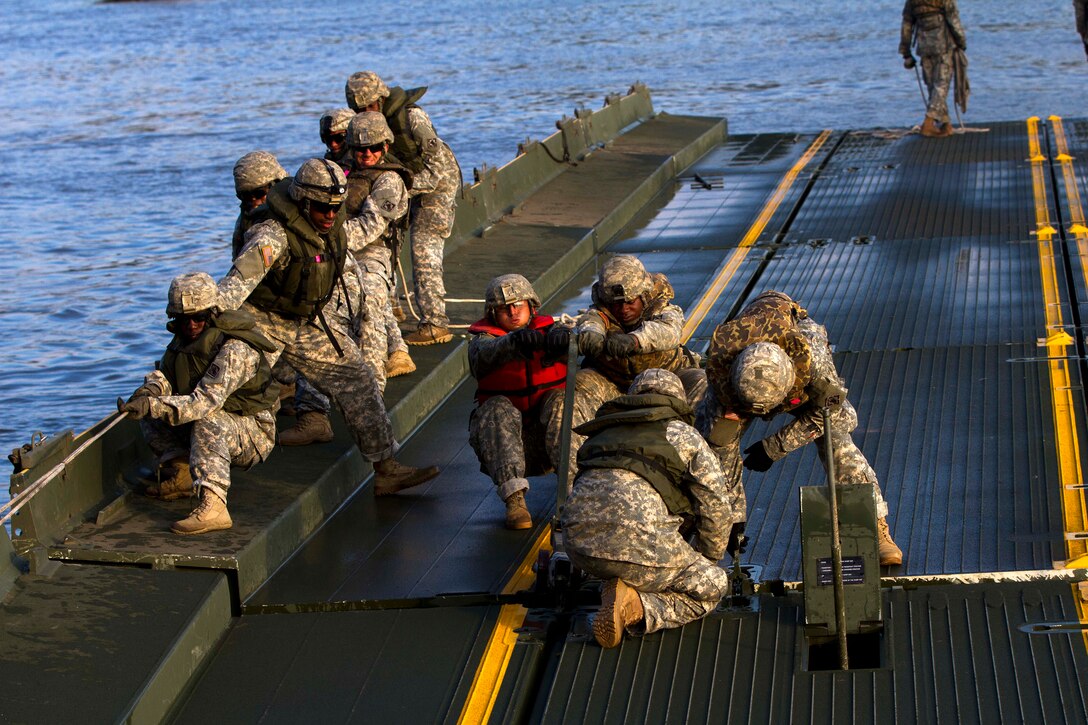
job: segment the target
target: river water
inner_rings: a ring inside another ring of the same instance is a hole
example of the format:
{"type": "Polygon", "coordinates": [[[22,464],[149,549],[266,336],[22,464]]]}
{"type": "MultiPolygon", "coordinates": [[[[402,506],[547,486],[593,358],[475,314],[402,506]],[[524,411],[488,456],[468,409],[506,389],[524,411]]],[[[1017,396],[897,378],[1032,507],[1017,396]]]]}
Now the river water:
{"type": "MultiPolygon", "coordinates": [[[[570,2],[566,0],[335,2],[198,0],[98,4],[85,0],[0,1],[4,18],[0,31],[0,214],[8,220],[0,229],[0,451],[26,443],[32,431],[81,430],[113,410],[113,400],[132,391],[168,341],[163,310],[169,280],[180,272],[204,270],[218,277],[229,269],[229,238],[236,212],[230,168],[239,156],[258,147],[275,152],[289,172],[321,150],[316,122],[323,109],[344,105],[343,82],[351,72],[370,68],[397,85],[430,87],[423,104],[471,179],[471,168],[510,161],[519,141],[550,135],[558,118],[643,81],[652,91],[656,109],[674,113],[727,116],[732,133],[905,126],[920,122],[924,111],[913,73],[903,70],[897,51],[901,0],[830,0],[570,2]]],[[[1087,68],[1069,0],[961,0],[973,92],[967,123],[1051,115],[1082,116],[1087,68]]]]}

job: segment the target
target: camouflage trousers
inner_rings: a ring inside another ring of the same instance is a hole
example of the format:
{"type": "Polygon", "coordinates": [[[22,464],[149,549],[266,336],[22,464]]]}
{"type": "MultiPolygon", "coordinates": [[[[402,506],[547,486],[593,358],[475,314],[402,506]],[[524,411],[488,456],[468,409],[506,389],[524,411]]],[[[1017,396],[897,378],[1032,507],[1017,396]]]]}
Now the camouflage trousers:
{"type": "MultiPolygon", "coordinates": [[[[851,433],[856,429],[858,422],[857,414],[849,400],[830,412],[830,433],[837,479],[840,484],[873,484],[878,518],[887,517],[889,509],[881,491],[877,476],[864,455],[853,441],[851,433]]],[[[743,470],[741,448],[741,439],[750,421],[728,421],[720,417],[722,410],[712,389],[707,392],[696,411],[696,427],[707,440],[719,458],[723,472],[733,485],[741,480],[743,470]]],[[[783,428],[764,439],[764,446],[771,458],[775,460],[811,442],[816,444],[819,457],[826,469],[825,440],[820,413],[806,405],[790,413],[804,423],[791,429],[783,428]],[[821,422],[815,423],[818,416],[821,422]]]]}
{"type": "Polygon", "coordinates": [[[319,391],[332,399],[343,416],[360,451],[370,462],[390,458],[398,448],[377,380],[370,366],[365,363],[361,351],[350,333],[343,313],[326,305],[325,318],[342,354],[338,354],[329,337],[318,321],[308,322],[289,319],[257,308],[247,303],[242,308],[254,315],[258,330],[277,346],[278,352],[265,355],[273,366],[280,356],[319,391]]]}
{"type": "Polygon", "coordinates": [[[218,409],[203,419],[179,426],[172,426],[160,420],[145,418],[140,421],[141,430],[150,447],[161,463],[188,455],[195,490],[202,485],[209,488],[225,501],[230,488],[230,467],[248,468],[265,459],[274,447],[276,434],[274,414],[270,411],[264,411],[256,416],[241,416],[218,409]]]}
{"type": "Polygon", "coordinates": [[[443,275],[444,244],[451,233],[455,217],[457,193],[456,189],[422,194],[414,199],[410,213],[410,239],[413,276],[414,295],[419,311],[421,324],[428,323],[441,328],[448,328],[449,322],[445,306],[445,289],[443,275]]]}
{"type": "Polygon", "coordinates": [[[530,488],[526,476],[543,474],[557,468],[560,446],[563,399],[563,390],[553,390],[546,394],[535,407],[524,413],[516,408],[507,397],[500,396],[492,397],[480,404],[471,412],[469,422],[469,441],[481,464],[481,470],[492,478],[503,501],[512,494],[530,488]]]}
{"type": "Polygon", "coordinates": [[[385,364],[391,354],[398,350],[407,350],[407,345],[403,340],[399,326],[393,314],[390,295],[392,275],[390,250],[384,246],[370,245],[363,258],[357,259],[362,287],[361,315],[357,321],[358,339],[364,358],[374,371],[383,392],[386,385],[385,364]]]}
{"type": "Polygon", "coordinates": [[[678,627],[712,613],[728,590],[729,582],[727,573],[716,564],[685,544],[680,544],[687,550],[678,566],[650,566],[580,554],[574,551],[568,551],[569,558],[579,568],[594,576],[605,580],[619,578],[637,590],[644,610],[643,622],[628,628],[628,633],[634,635],[651,633],[663,629],[678,627]]]}
{"type": "MultiPolygon", "coordinates": [[[[604,403],[627,393],[627,388],[622,389],[595,369],[584,368],[577,371],[575,382],[575,393],[572,420],[572,428],[595,417],[598,408],[604,403]]],[[[694,409],[707,391],[707,380],[705,371],[700,368],[686,368],[673,371],[679,377],[687,395],[688,401],[694,409]]],[[[576,454],[586,437],[571,432],[570,471],[577,471],[576,454]]]]}
{"type": "Polygon", "coordinates": [[[951,53],[935,55],[922,55],[921,59],[922,73],[926,85],[929,98],[926,115],[941,123],[950,123],[949,111],[947,101],[953,71],[951,53]]]}

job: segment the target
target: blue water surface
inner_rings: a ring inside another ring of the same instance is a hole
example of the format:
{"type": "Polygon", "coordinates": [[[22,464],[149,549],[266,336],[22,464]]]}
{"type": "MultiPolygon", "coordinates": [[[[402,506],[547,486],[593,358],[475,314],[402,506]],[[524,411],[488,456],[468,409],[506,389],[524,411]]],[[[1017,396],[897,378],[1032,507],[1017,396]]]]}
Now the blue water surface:
{"type": "MultiPolygon", "coordinates": [[[[197,0],[98,4],[87,0],[2,1],[0,49],[0,231],[0,452],[27,442],[32,431],[81,430],[111,412],[115,397],[130,394],[167,342],[163,306],[169,279],[183,271],[206,270],[217,278],[229,269],[229,237],[237,210],[230,171],[237,157],[258,147],[275,152],[289,171],[321,151],[316,122],[323,109],[344,105],[343,82],[354,70],[373,69],[393,84],[430,87],[422,104],[457,154],[469,181],[472,167],[500,165],[513,158],[518,141],[550,135],[558,118],[641,81],[650,87],[658,111],[728,117],[731,133],[910,126],[922,120],[923,106],[913,73],[903,69],[897,51],[902,0],[661,2],[477,1],[326,2],[197,0]]],[[[972,90],[969,124],[1049,115],[1084,116],[1085,59],[1069,0],[960,1],[961,16],[967,30],[972,90]]]]}

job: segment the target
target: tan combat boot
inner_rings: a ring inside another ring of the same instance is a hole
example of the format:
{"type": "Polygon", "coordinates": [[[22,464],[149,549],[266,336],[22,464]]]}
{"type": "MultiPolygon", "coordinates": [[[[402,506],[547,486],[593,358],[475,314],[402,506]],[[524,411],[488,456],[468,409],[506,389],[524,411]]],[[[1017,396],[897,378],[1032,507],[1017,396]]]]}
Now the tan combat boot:
{"type": "Polygon", "coordinates": [[[182,536],[200,534],[218,530],[228,529],[232,527],[232,521],[224,500],[209,488],[201,486],[200,491],[200,502],[188,517],[173,524],[171,528],[174,533],[182,536]]]}
{"type": "Polygon", "coordinates": [[[332,441],[334,436],[330,421],[327,415],[314,411],[308,411],[299,416],[295,426],[280,433],[278,439],[279,444],[285,446],[299,446],[332,441]]]}
{"type": "Polygon", "coordinates": [[[416,331],[404,336],[404,341],[411,345],[429,345],[445,343],[451,341],[453,336],[449,329],[443,327],[439,327],[429,323],[421,323],[416,331]]]}
{"type": "Polygon", "coordinates": [[[407,351],[401,350],[396,350],[388,359],[385,364],[387,378],[408,374],[416,370],[416,366],[407,351]]]}
{"type": "Polygon", "coordinates": [[[902,551],[896,544],[891,536],[885,517],[877,518],[878,544],[878,549],[880,565],[885,566],[895,566],[902,564],[902,551]]]}
{"type": "Polygon", "coordinates": [[[278,414],[287,417],[294,417],[296,413],[294,400],[296,391],[296,386],[294,382],[281,386],[279,398],[280,402],[280,406],[278,414]]]}
{"type": "Polygon", "coordinates": [[[506,528],[514,530],[522,530],[532,528],[532,523],[531,516],[526,505],[524,491],[518,491],[505,498],[506,509],[505,524],[506,528]]]}
{"type": "Polygon", "coordinates": [[[394,317],[398,322],[403,322],[407,319],[404,311],[400,304],[398,299],[391,300],[391,310],[394,317]]]}
{"type": "Polygon", "coordinates": [[[626,627],[640,622],[644,617],[644,610],[638,592],[618,578],[607,581],[602,590],[602,605],[593,622],[594,635],[598,643],[605,648],[613,648],[620,644],[626,627]]]}
{"type": "Polygon", "coordinates": [[[947,137],[953,135],[955,131],[953,124],[950,122],[945,122],[941,127],[939,133],[940,137],[947,137]]]}
{"type": "Polygon", "coordinates": [[[388,495],[423,483],[438,475],[439,469],[434,466],[416,468],[402,464],[390,457],[374,464],[375,478],[374,491],[376,496],[388,495]]]}
{"type": "Polygon", "coordinates": [[[181,459],[176,459],[161,467],[160,472],[160,478],[157,484],[149,485],[145,491],[148,496],[168,501],[192,495],[193,483],[189,463],[181,459]]]}
{"type": "Polygon", "coordinates": [[[937,137],[941,136],[941,132],[937,127],[935,119],[927,115],[920,129],[920,135],[927,137],[937,137]]]}

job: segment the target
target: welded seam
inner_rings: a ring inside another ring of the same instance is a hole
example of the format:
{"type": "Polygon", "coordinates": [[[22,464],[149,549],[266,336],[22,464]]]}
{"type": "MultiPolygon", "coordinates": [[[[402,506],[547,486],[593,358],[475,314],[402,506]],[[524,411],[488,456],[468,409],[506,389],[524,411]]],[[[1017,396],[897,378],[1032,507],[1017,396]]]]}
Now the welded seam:
{"type": "MultiPolygon", "coordinates": [[[[1077,176],[1073,165],[1061,117],[1052,114],[1049,118],[1057,152],[1056,158],[1061,168],[1068,210],[1068,224],[1061,235],[1068,240],[1071,236],[1075,245],[1078,264],[1088,290],[1088,270],[1084,267],[1088,259],[1088,229],[1086,225],[1077,176]]],[[[1077,526],[1076,531],[1083,532],[1088,531],[1088,507],[1085,502],[1084,487],[1073,488],[1063,487],[1063,507],[1066,529],[1067,560],[1064,567],[1071,568],[1088,564],[1088,543],[1083,539],[1072,539],[1068,536],[1071,522],[1077,526]]],[[[1073,596],[1078,618],[1082,625],[1088,624],[1088,605],[1084,598],[1088,585],[1083,584],[1073,585],[1073,596]]],[[[1085,647],[1088,648],[1088,631],[1083,636],[1085,647]]]]}
{"type": "MultiPolygon", "coordinates": [[[[516,630],[522,625],[527,611],[522,605],[502,605],[497,623],[490,637],[457,723],[484,723],[489,720],[517,640],[516,630]]],[[[716,302],[782,202],[799,175],[831,135],[832,131],[827,128],[816,138],[802,156],[784,176],[735,250],[720,268],[714,280],[690,313],[681,335],[682,343],[687,341],[716,302]]],[[[527,557],[523,561],[515,575],[505,587],[503,593],[510,593],[529,586],[533,579],[532,566],[544,541],[550,537],[551,527],[546,526],[527,557]]]]}
{"type": "Polygon", "coordinates": [[[751,226],[734,251],[722,264],[704,295],[689,312],[681,336],[682,341],[686,342],[700,325],[745,259],[800,174],[832,134],[831,129],[824,129],[812,143],[801,157],[783,177],[751,226]]]}
{"type": "MultiPolygon", "coordinates": [[[[1074,404],[1067,357],[1075,340],[1064,330],[1053,240],[1056,231],[1050,223],[1045,178],[1046,157],[1042,154],[1039,136],[1039,117],[1032,117],[1027,120],[1036,222],[1036,230],[1046,325],[1045,343],[1047,350],[1055,440],[1061,498],[1066,557],[1060,568],[1084,566],[1085,542],[1071,539],[1070,533],[1086,531],[1082,497],[1079,489],[1070,488],[1081,484],[1081,465],[1074,404]]],[[[1071,587],[1080,622],[1087,622],[1085,606],[1080,596],[1079,585],[1071,587]]],[[[1083,638],[1088,648],[1088,634],[1083,638]]]]}

